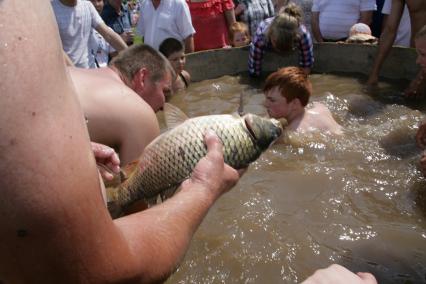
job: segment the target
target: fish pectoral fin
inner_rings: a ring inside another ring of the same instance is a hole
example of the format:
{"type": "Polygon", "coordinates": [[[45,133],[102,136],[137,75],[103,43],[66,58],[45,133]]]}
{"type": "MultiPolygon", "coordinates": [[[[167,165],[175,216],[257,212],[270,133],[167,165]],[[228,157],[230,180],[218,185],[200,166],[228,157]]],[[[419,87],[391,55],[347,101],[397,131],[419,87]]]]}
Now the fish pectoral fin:
{"type": "Polygon", "coordinates": [[[123,167],[122,168],[120,172],[120,175],[122,179],[121,182],[123,182],[129,178],[134,172],[138,170],[139,160],[136,160],[129,163],[123,167]]]}
{"type": "Polygon", "coordinates": [[[169,103],[165,103],[163,108],[165,117],[165,121],[168,129],[170,129],[174,128],[182,123],[188,119],[188,116],[181,110],[177,107],[169,103]]]}

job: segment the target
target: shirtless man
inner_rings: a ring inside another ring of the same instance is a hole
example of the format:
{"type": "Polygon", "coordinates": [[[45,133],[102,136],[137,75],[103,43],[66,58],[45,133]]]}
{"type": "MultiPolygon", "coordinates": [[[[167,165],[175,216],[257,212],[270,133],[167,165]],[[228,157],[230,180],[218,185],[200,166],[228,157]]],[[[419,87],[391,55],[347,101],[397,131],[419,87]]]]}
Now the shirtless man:
{"type": "Polygon", "coordinates": [[[88,127],[91,140],[115,148],[119,154],[122,166],[140,157],[143,149],[160,133],[158,122],[155,113],[161,109],[165,101],[165,96],[170,92],[174,72],[167,60],[154,49],[146,45],[134,45],[123,51],[115,57],[108,68],[92,69],[88,70],[69,67],[71,76],[76,87],[77,93],[85,115],[88,121],[88,127]]]}
{"type": "Polygon", "coordinates": [[[342,134],[342,128],[334,119],[326,106],[320,103],[314,103],[312,108],[305,109],[312,91],[312,86],[302,68],[294,67],[286,67],[275,72],[268,76],[264,89],[265,97],[265,106],[270,116],[277,119],[285,118],[289,124],[287,128],[294,131],[301,132],[306,132],[318,130],[329,132],[333,134],[342,134]]]}
{"type": "Polygon", "coordinates": [[[1,193],[0,204],[0,279],[2,283],[144,283],[159,282],[172,273],[183,256],[195,231],[213,203],[237,182],[239,175],[237,171],[223,163],[222,145],[216,135],[206,134],[207,156],[198,163],[191,178],[184,182],[180,191],[164,203],[139,213],[112,220],[102,198],[96,167],[83,115],[69,73],[64,65],[60,40],[49,1],[28,1],[0,0],[0,24],[5,24],[1,32],[0,43],[0,107],[0,171],[2,175],[0,182],[1,193]],[[33,43],[29,52],[28,43],[33,43]]]}
{"type": "MultiPolygon", "coordinates": [[[[393,0],[391,12],[379,40],[379,50],[369,77],[367,84],[372,85],[377,84],[380,70],[393,45],[404,8],[406,3],[410,14],[412,35],[415,35],[426,23],[426,1],[422,0],[393,0]]],[[[420,71],[415,78],[404,92],[406,96],[418,96],[425,95],[426,89],[426,81],[422,75],[422,71],[420,71]]],[[[414,46],[414,41],[412,37],[411,46],[414,46]]]]}

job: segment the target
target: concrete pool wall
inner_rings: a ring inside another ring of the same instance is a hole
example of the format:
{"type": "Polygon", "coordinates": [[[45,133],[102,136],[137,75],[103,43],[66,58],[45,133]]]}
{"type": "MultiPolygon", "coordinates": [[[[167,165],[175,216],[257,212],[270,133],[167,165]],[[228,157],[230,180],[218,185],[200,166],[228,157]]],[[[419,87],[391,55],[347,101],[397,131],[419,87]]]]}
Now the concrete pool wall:
{"type": "MultiPolygon", "coordinates": [[[[367,76],[371,70],[377,51],[377,46],[353,44],[322,43],[314,45],[314,52],[315,60],[313,73],[358,73],[367,76]]],[[[221,49],[192,53],[187,56],[186,70],[190,72],[193,81],[198,81],[216,78],[225,75],[230,75],[247,72],[248,46],[243,48],[221,49]]],[[[381,77],[388,79],[409,80],[413,79],[419,69],[416,65],[416,52],[414,48],[393,47],[383,66],[381,73],[381,77]]],[[[281,56],[273,52],[268,52],[265,56],[263,64],[263,71],[268,72],[272,72],[281,67],[290,66],[298,66],[297,50],[288,56],[281,56]]]]}

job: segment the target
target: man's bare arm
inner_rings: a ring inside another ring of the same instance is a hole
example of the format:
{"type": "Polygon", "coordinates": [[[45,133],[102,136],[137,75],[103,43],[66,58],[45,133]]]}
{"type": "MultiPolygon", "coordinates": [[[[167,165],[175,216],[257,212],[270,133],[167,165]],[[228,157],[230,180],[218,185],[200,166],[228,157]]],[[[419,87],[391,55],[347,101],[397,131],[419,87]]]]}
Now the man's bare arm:
{"type": "Polygon", "coordinates": [[[194,37],[195,36],[191,35],[186,38],[185,38],[184,42],[185,46],[185,53],[190,53],[194,52],[194,37]]]}
{"type": "Polygon", "coordinates": [[[312,32],[314,37],[317,42],[323,42],[323,39],[320,31],[319,24],[319,12],[312,12],[312,19],[311,17],[312,23],[311,21],[312,32]]]}
{"type": "Polygon", "coordinates": [[[404,7],[404,1],[400,0],[392,0],[392,6],[391,13],[388,18],[386,24],[382,33],[380,37],[378,51],[371,71],[369,77],[367,84],[372,85],[377,83],[380,71],[383,64],[390,51],[395,40],[398,28],[402,15],[404,7]]]}
{"type": "Polygon", "coordinates": [[[367,25],[371,25],[372,23],[373,15],[373,11],[361,11],[360,14],[360,18],[359,22],[367,25]]]}
{"type": "Polygon", "coordinates": [[[115,50],[119,52],[120,51],[128,47],[127,46],[127,45],[121,37],[120,35],[115,32],[105,24],[101,22],[96,28],[96,29],[115,50]]]}

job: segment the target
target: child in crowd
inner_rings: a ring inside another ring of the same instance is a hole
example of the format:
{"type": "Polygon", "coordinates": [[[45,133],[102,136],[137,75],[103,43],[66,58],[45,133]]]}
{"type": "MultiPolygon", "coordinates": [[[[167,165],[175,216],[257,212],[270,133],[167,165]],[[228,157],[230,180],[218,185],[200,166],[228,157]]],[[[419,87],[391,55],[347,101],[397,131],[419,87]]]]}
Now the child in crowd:
{"type": "Polygon", "coordinates": [[[264,89],[265,99],[265,106],[270,117],[278,119],[285,118],[288,123],[287,129],[298,132],[323,131],[333,134],[342,134],[342,128],[334,119],[331,113],[327,107],[321,103],[315,102],[311,108],[305,109],[312,92],[312,87],[307,75],[302,68],[293,67],[282,68],[268,76],[264,89]]]}
{"type": "Polygon", "coordinates": [[[230,38],[230,42],[233,47],[239,47],[248,45],[250,42],[250,36],[248,27],[245,23],[241,22],[235,22],[230,26],[229,30],[230,38]]]}
{"type": "Polygon", "coordinates": [[[363,23],[359,23],[355,24],[350,28],[349,35],[345,42],[348,43],[369,44],[376,44],[378,43],[378,39],[376,37],[372,36],[372,34],[371,30],[369,26],[363,23]]]}
{"type": "Polygon", "coordinates": [[[167,38],[160,44],[159,51],[169,60],[175,71],[177,76],[175,81],[173,82],[172,87],[173,92],[183,89],[187,88],[190,82],[190,74],[186,71],[184,69],[185,64],[186,60],[184,52],[184,47],[182,43],[178,40],[174,38],[167,38]]]}
{"type": "Polygon", "coordinates": [[[281,9],[277,16],[265,20],[260,23],[250,46],[249,57],[248,63],[250,76],[260,76],[263,58],[265,51],[273,50],[281,54],[287,54],[295,48],[299,48],[299,66],[303,68],[308,75],[314,63],[313,46],[311,36],[307,29],[302,23],[302,13],[299,7],[295,3],[291,3],[281,9]]]}
{"type": "MultiPolygon", "coordinates": [[[[94,68],[107,67],[109,60],[109,58],[114,56],[117,54],[116,50],[95,30],[93,28],[89,39],[88,46],[89,68],[94,68]]],[[[104,0],[90,0],[99,14],[101,14],[104,6],[104,0]]]]}

